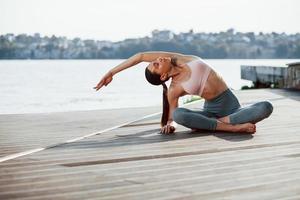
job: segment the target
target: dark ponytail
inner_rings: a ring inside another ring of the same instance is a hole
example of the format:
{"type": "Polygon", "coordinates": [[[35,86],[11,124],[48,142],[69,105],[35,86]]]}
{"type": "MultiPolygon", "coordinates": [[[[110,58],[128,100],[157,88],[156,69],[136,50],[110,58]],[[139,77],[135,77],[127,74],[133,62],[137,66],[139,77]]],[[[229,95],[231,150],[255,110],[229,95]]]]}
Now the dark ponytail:
{"type": "Polygon", "coordinates": [[[161,119],[161,127],[162,127],[167,124],[168,121],[169,109],[168,94],[167,96],[168,92],[168,89],[165,83],[162,83],[163,89],[163,111],[161,119]]]}
{"type": "Polygon", "coordinates": [[[162,85],[163,87],[163,111],[161,119],[161,127],[162,127],[167,124],[168,120],[169,110],[169,105],[168,98],[167,93],[168,95],[168,89],[165,83],[165,82],[169,80],[169,77],[168,79],[164,81],[160,80],[160,75],[158,74],[151,73],[151,72],[146,66],[145,72],[145,76],[148,82],[154,85],[162,85]]]}

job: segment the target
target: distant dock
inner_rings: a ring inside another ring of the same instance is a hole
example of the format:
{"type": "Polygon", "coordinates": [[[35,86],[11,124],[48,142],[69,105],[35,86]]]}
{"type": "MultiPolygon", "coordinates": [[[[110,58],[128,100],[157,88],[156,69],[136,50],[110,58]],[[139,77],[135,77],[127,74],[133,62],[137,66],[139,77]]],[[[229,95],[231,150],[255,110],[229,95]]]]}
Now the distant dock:
{"type": "Polygon", "coordinates": [[[252,81],[254,85],[254,88],[264,88],[268,87],[283,88],[300,89],[300,62],[293,62],[295,63],[290,63],[289,62],[288,67],[280,66],[257,66],[241,65],[241,78],[244,79],[252,81]]]}

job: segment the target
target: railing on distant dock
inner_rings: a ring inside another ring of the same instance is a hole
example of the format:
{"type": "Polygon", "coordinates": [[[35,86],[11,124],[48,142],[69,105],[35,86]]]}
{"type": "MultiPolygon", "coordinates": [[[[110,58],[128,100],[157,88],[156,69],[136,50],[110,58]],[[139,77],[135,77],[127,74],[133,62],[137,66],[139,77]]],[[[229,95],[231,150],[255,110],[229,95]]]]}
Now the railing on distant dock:
{"type": "Polygon", "coordinates": [[[289,63],[287,68],[278,66],[279,67],[273,66],[255,66],[241,65],[241,78],[243,79],[252,81],[254,85],[254,88],[263,88],[267,87],[284,88],[289,88],[300,89],[300,62],[296,62],[294,63],[289,63]]]}

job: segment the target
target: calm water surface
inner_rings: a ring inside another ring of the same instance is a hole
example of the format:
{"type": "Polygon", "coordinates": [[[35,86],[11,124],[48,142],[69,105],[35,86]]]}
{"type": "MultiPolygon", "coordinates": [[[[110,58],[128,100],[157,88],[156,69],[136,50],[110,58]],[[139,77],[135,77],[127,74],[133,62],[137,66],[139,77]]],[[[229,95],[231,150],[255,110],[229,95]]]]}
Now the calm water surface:
{"type": "MultiPolygon", "coordinates": [[[[148,63],[144,62],[122,71],[114,76],[113,81],[106,87],[104,87],[97,92],[93,88],[107,71],[125,60],[0,60],[0,114],[34,113],[55,112],[82,110],[89,110],[132,107],[140,107],[161,105],[162,101],[162,86],[153,86],[147,83],[144,77],[144,70],[148,63]]],[[[239,90],[244,85],[250,86],[251,82],[240,79],[240,65],[261,65],[282,66],[296,60],[221,60],[207,59],[206,62],[222,76],[231,89],[239,90]]],[[[181,97],[179,104],[182,104],[189,96],[181,97]]]]}

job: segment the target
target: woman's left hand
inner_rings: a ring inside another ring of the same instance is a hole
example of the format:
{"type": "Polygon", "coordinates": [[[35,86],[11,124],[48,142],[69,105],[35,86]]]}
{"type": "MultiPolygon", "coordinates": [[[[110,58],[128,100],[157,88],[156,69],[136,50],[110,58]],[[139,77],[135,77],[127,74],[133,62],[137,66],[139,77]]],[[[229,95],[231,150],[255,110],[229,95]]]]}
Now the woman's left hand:
{"type": "Polygon", "coordinates": [[[101,80],[98,84],[96,84],[98,85],[93,88],[96,89],[97,92],[103,85],[107,86],[113,79],[113,74],[110,70],[109,72],[105,74],[101,80]]]}
{"type": "Polygon", "coordinates": [[[173,133],[175,131],[175,127],[168,124],[164,126],[161,128],[161,133],[166,134],[173,133]]]}

